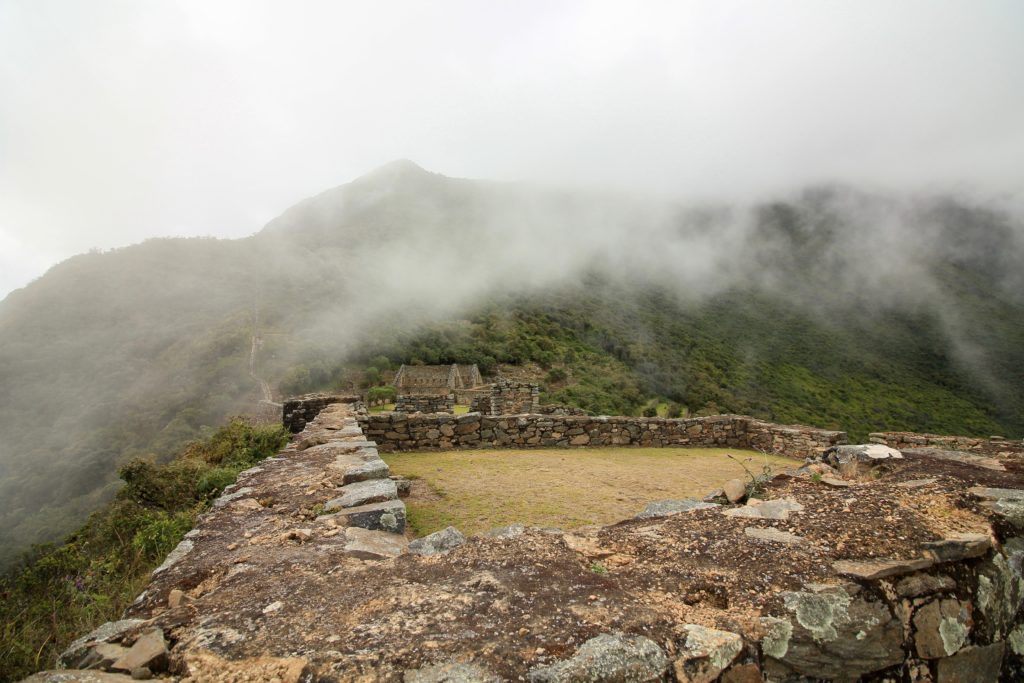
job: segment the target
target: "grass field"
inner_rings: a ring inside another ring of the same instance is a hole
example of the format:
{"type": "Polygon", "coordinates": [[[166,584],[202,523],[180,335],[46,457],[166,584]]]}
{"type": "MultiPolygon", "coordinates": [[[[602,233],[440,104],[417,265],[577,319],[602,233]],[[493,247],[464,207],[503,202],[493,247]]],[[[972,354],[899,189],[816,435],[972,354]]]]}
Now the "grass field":
{"type": "Polygon", "coordinates": [[[742,466],[724,454],[731,453],[757,474],[767,464],[775,472],[800,464],[796,461],[737,449],[670,448],[489,450],[383,454],[393,472],[416,480],[407,503],[410,525],[419,536],[453,525],[466,534],[478,534],[498,526],[519,522],[531,526],[553,526],[567,529],[594,524],[610,524],[636,515],[651,501],[703,496],[733,477],[747,478],[742,466]]]}

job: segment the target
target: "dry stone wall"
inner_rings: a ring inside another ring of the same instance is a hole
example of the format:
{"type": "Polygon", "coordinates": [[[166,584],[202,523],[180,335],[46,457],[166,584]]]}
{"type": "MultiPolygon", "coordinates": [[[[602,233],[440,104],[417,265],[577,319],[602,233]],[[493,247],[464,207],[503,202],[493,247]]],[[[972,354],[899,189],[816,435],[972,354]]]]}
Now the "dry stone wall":
{"type": "Polygon", "coordinates": [[[313,421],[326,406],[337,403],[346,403],[353,404],[353,409],[359,405],[360,399],[354,396],[319,394],[310,394],[293,398],[284,402],[282,410],[282,421],[284,426],[293,433],[299,433],[305,428],[307,424],[313,421]]]}
{"type": "Polygon", "coordinates": [[[901,449],[920,448],[936,448],[948,450],[963,451],[982,453],[988,455],[1011,454],[1019,454],[1024,455],[1024,441],[1016,440],[1009,440],[1002,437],[994,436],[987,439],[962,436],[952,436],[906,432],[878,432],[869,434],[869,440],[873,443],[883,444],[893,448],[901,449]]]}
{"type": "Polygon", "coordinates": [[[472,411],[492,416],[503,415],[512,415],[524,413],[537,413],[539,405],[539,386],[531,383],[516,382],[509,380],[499,380],[490,386],[489,394],[481,395],[473,399],[470,405],[472,411]]]}
{"type": "Polygon", "coordinates": [[[454,393],[445,395],[402,395],[397,397],[394,410],[397,412],[410,413],[452,413],[455,401],[454,393]]]}
{"type": "Polygon", "coordinates": [[[409,415],[397,412],[360,416],[360,424],[369,439],[373,439],[382,451],[494,448],[596,447],[605,446],[679,447],[686,446],[761,448],[797,458],[812,457],[837,444],[846,443],[846,433],[805,427],[776,425],[744,416],[730,415],[683,419],[628,417],[600,417],[534,414],[489,416],[474,413],[458,416],[442,414],[409,415]]]}

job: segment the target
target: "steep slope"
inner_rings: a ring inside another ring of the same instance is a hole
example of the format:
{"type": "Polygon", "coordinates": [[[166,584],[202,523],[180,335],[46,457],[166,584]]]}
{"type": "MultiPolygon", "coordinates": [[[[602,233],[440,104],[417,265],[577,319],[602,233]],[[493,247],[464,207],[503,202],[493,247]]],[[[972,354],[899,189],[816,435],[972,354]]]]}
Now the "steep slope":
{"type": "Polygon", "coordinates": [[[726,410],[865,433],[871,429],[907,429],[1015,436],[1024,435],[1024,306],[1020,295],[1021,225],[1006,215],[959,200],[879,197],[837,188],[820,189],[764,206],[683,208],[632,198],[563,193],[524,186],[447,178],[399,161],[291,208],[253,237],[242,240],[154,240],[129,248],[74,257],[0,304],[0,547],[10,551],[58,537],[113,492],[117,464],[139,453],[163,458],[232,414],[250,411],[260,393],[247,368],[253,334],[264,339],[260,372],[279,392],[319,388],[338,382],[347,364],[363,368],[382,353],[391,362],[535,362],[551,370],[546,395],[598,412],[637,412],[650,399],[674,400],[693,412],[726,410]]]}

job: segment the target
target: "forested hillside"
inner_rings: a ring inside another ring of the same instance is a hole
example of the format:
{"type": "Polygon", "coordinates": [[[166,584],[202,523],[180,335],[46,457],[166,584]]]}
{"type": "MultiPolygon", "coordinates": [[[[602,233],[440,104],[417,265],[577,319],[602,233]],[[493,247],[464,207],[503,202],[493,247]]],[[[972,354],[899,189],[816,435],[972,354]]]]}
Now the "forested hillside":
{"type": "Polygon", "coordinates": [[[577,405],[595,413],[637,413],[653,402],[671,402],[692,413],[741,412],[778,421],[848,429],[856,439],[877,428],[1024,437],[1024,303],[1021,277],[1022,227],[1015,216],[962,199],[883,197],[841,188],[818,189],[755,207],[683,207],[625,197],[593,196],[446,178],[401,161],[295,206],[255,236],[244,240],[168,239],[72,258],[0,303],[0,543],[5,563],[28,544],[58,538],[114,493],[118,465],[138,455],[165,460],[185,442],[206,434],[230,415],[251,411],[259,394],[247,368],[253,334],[264,340],[257,368],[280,394],[333,387],[376,362],[478,362],[488,371],[500,364],[538,363],[544,370],[544,399],[577,405]]]}

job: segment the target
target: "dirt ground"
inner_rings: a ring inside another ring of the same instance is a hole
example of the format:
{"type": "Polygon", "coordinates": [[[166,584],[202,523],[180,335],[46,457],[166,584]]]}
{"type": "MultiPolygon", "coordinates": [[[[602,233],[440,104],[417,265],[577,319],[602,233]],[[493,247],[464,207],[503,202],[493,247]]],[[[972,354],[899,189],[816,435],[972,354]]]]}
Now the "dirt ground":
{"type": "Polygon", "coordinates": [[[414,479],[411,497],[406,500],[411,528],[418,535],[428,534],[451,525],[468,534],[481,534],[492,528],[513,523],[566,529],[609,524],[633,517],[651,501],[704,496],[732,478],[748,479],[741,463],[758,475],[766,465],[775,473],[801,465],[800,461],[739,449],[672,448],[604,448],[600,449],[496,450],[387,454],[382,456],[396,474],[414,479]],[[740,462],[725,457],[727,453],[736,457],[740,462]]]}

